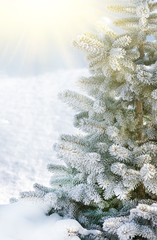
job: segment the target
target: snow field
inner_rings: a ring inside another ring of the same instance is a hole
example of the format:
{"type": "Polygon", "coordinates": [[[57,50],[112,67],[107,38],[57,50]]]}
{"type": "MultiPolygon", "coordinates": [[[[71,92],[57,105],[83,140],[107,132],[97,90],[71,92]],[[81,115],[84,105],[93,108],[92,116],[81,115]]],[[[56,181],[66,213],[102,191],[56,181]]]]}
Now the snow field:
{"type": "Polygon", "coordinates": [[[0,167],[0,204],[8,203],[10,198],[19,196],[19,192],[32,190],[32,186],[36,182],[49,186],[50,175],[46,168],[48,163],[57,160],[53,149],[53,145],[61,133],[71,133],[75,130],[72,125],[73,111],[58,99],[58,93],[66,89],[76,89],[75,82],[80,76],[85,75],[87,70],[82,69],[65,71],[63,70],[34,77],[20,78],[10,78],[6,76],[1,76],[0,79],[0,167]]]}

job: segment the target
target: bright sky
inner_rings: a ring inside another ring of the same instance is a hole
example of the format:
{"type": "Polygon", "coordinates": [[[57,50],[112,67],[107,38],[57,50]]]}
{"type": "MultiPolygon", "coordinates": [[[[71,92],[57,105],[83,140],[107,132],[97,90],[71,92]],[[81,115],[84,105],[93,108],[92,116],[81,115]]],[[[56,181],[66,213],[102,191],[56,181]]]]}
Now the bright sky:
{"type": "Polygon", "coordinates": [[[96,21],[103,15],[102,8],[103,4],[103,0],[0,0],[0,66],[0,71],[4,71],[1,66],[9,71],[9,69],[17,67],[27,70],[29,64],[30,68],[36,67],[37,68],[52,64],[52,55],[56,57],[57,54],[56,65],[60,55],[62,59],[70,65],[73,60],[69,52],[69,47],[72,43],[72,39],[76,37],[77,34],[88,30],[88,24],[92,25],[96,21]]]}

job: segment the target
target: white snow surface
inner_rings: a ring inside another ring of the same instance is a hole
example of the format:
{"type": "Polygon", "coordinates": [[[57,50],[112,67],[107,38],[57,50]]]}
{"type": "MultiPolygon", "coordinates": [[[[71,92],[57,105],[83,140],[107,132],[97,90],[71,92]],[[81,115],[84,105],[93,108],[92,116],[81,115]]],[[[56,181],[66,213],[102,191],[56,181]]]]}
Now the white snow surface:
{"type": "Polygon", "coordinates": [[[53,144],[57,141],[58,136],[62,133],[71,133],[75,130],[72,125],[73,111],[60,101],[57,96],[59,92],[65,89],[72,89],[76,88],[74,82],[81,76],[87,74],[87,70],[83,70],[64,71],[60,71],[53,73],[46,74],[41,76],[28,78],[9,78],[5,76],[0,77],[0,159],[0,236],[0,240],[80,240],[77,234],[85,235],[92,234],[96,235],[101,233],[96,230],[85,230],[76,220],[64,218],[55,213],[50,216],[46,216],[47,208],[46,202],[38,200],[34,201],[22,199],[15,203],[9,204],[5,204],[13,197],[17,197],[20,191],[31,190],[34,183],[36,182],[47,185],[50,177],[46,168],[48,163],[57,160],[52,148],[53,144]]]}
{"type": "Polygon", "coordinates": [[[44,212],[44,208],[41,207],[41,204],[34,203],[27,201],[20,201],[13,204],[8,205],[0,206],[0,239],[3,240],[77,240],[81,239],[76,235],[79,233],[83,235],[87,235],[91,233],[95,235],[100,234],[100,232],[96,230],[87,230],[82,227],[76,220],[68,219],[61,218],[59,215],[54,213],[50,216],[46,216],[44,212]]]}
{"type": "Polygon", "coordinates": [[[10,198],[19,196],[19,192],[32,190],[35,182],[49,186],[50,174],[46,168],[47,164],[53,161],[57,161],[55,154],[53,150],[53,145],[57,140],[61,133],[73,133],[75,131],[72,124],[74,112],[66,105],[58,99],[58,93],[66,89],[77,89],[75,83],[78,78],[83,75],[88,75],[87,70],[81,69],[67,71],[63,70],[34,77],[20,78],[12,78],[5,76],[0,76],[0,204],[4,204],[8,203],[10,198]]]}

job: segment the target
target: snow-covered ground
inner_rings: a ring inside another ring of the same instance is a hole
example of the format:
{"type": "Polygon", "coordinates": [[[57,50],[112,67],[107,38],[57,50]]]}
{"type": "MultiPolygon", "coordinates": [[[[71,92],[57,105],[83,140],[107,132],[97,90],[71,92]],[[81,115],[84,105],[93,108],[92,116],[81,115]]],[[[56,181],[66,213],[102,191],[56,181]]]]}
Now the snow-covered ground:
{"type": "Polygon", "coordinates": [[[47,164],[52,161],[56,160],[55,154],[53,151],[53,145],[61,133],[71,133],[75,130],[72,125],[73,111],[60,101],[57,96],[59,92],[65,89],[74,89],[76,80],[81,76],[87,74],[86,69],[81,69],[79,70],[59,71],[42,75],[41,76],[25,78],[10,78],[6,76],[0,76],[0,204],[4,204],[9,202],[9,198],[18,197],[19,192],[22,191],[32,190],[32,186],[36,182],[43,184],[48,185],[50,176],[46,168],[47,164]]]}
{"type": "Polygon", "coordinates": [[[80,240],[78,234],[86,235],[91,234],[100,234],[100,232],[95,230],[85,230],[77,221],[70,219],[64,219],[55,213],[50,216],[46,216],[44,203],[38,202],[34,202],[27,200],[21,200],[16,203],[8,204],[9,198],[18,197],[20,191],[32,190],[33,183],[37,182],[48,186],[50,176],[46,168],[47,164],[52,161],[57,161],[55,154],[52,147],[61,133],[71,133],[75,130],[72,125],[73,111],[60,101],[57,96],[59,92],[65,89],[76,89],[75,82],[80,76],[88,74],[84,68],[80,70],[59,71],[35,77],[25,78],[11,78],[4,76],[0,76],[0,240],[80,240]]]}
{"type": "Polygon", "coordinates": [[[42,207],[38,204],[34,204],[28,201],[20,201],[20,202],[8,205],[0,206],[0,239],[3,240],[81,240],[77,236],[78,234],[85,235],[92,234],[96,235],[101,233],[95,230],[87,230],[82,227],[77,221],[70,219],[64,219],[60,217],[60,216],[56,214],[52,214],[51,216],[46,216],[42,207]]]}

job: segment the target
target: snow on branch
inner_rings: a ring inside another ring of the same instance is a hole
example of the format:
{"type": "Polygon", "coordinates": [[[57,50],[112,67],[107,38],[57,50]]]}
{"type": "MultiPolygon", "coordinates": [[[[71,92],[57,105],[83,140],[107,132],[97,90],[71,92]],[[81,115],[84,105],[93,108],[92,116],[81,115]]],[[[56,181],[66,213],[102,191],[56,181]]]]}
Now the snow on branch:
{"type": "Polygon", "coordinates": [[[89,98],[80,94],[77,93],[73,91],[68,90],[64,92],[59,94],[60,99],[62,99],[65,103],[69,104],[72,108],[78,111],[86,111],[90,110],[90,107],[91,109],[93,105],[93,101],[89,98]]]}

